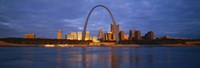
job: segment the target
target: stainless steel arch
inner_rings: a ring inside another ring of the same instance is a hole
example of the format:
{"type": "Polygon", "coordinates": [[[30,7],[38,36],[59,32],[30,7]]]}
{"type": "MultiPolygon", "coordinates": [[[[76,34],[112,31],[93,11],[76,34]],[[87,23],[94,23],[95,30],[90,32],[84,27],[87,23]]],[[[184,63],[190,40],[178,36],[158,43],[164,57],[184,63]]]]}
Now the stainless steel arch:
{"type": "MultiPolygon", "coordinates": [[[[89,18],[93,10],[98,7],[102,7],[106,9],[108,12],[112,20],[112,22],[115,26],[116,24],[115,20],[111,12],[106,6],[102,5],[97,5],[93,7],[90,11],[86,19],[83,31],[82,40],[86,40],[85,39],[86,30],[89,18]]],[[[116,39],[117,37],[117,42],[118,40],[117,32],[118,33],[117,31],[116,33],[116,25],[114,28],[116,36],[117,36],[116,39]]]]}

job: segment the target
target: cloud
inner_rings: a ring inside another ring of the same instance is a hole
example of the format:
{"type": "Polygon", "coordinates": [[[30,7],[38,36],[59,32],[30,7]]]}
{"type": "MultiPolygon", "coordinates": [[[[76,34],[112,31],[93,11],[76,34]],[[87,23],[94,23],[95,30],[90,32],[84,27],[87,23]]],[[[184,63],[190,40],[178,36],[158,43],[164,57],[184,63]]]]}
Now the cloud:
{"type": "MultiPolygon", "coordinates": [[[[62,29],[64,33],[69,33],[72,31],[82,31],[87,15],[93,6],[101,4],[107,6],[111,11],[116,21],[116,22],[120,24],[120,29],[126,31],[133,29],[141,30],[143,35],[148,31],[153,30],[158,38],[168,34],[175,37],[179,37],[200,38],[199,33],[200,29],[198,29],[200,20],[199,19],[200,9],[199,0],[169,0],[165,1],[157,0],[118,0],[96,0],[98,1],[92,0],[51,0],[53,1],[45,0],[20,0],[16,1],[6,0],[0,0],[0,28],[2,31],[0,37],[8,37],[12,36],[23,37],[23,33],[36,33],[37,37],[41,37],[45,36],[46,37],[55,38],[58,29],[62,29]],[[190,34],[194,34],[191,37],[190,34]]],[[[94,35],[97,35],[98,28],[103,28],[104,31],[110,31],[111,18],[107,12],[104,8],[99,7],[94,10],[90,17],[88,27],[87,29],[94,35]]]]}

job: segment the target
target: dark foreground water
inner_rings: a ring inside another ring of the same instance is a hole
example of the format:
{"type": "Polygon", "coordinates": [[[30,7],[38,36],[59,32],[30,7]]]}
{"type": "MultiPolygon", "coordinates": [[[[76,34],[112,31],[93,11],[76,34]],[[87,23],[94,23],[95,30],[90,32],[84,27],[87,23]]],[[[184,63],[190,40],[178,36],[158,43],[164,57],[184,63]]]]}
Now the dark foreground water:
{"type": "Polygon", "coordinates": [[[54,48],[34,47],[0,47],[0,68],[200,68],[200,47],[142,47],[138,48],[130,47],[84,47],[64,48],[54,48]]]}

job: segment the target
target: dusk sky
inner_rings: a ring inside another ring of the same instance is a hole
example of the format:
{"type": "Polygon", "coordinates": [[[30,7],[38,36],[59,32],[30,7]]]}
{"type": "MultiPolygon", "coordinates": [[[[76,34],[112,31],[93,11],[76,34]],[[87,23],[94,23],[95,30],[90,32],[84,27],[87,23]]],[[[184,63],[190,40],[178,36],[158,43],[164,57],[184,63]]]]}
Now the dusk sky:
{"type": "MultiPolygon", "coordinates": [[[[123,30],[127,34],[130,29],[141,30],[142,36],[149,31],[155,31],[155,37],[161,37],[167,35],[174,37],[180,38],[200,38],[200,0],[0,0],[0,38],[11,37],[24,37],[24,34],[31,33],[36,34],[36,38],[57,38],[57,32],[59,29],[63,31],[63,35],[69,33],[73,31],[77,32],[80,31],[82,32],[87,15],[92,8],[96,5],[104,5],[108,7],[112,13],[117,23],[120,24],[120,30],[123,30]]],[[[110,25],[112,22],[110,17],[106,10],[101,7],[97,7],[91,15],[88,23],[89,23],[87,28],[91,35],[96,36],[98,32],[98,28],[103,28],[103,32],[110,31],[110,25]]]]}

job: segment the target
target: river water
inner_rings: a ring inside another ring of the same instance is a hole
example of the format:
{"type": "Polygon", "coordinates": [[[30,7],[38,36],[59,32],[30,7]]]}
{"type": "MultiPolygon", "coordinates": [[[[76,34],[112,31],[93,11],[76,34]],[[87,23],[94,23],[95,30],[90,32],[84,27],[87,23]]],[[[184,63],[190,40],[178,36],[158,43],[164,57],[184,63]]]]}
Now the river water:
{"type": "Polygon", "coordinates": [[[86,47],[79,47],[59,48],[54,48],[34,47],[0,47],[0,68],[200,68],[200,47],[136,47],[86,47]]]}

